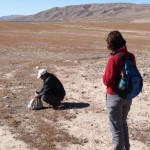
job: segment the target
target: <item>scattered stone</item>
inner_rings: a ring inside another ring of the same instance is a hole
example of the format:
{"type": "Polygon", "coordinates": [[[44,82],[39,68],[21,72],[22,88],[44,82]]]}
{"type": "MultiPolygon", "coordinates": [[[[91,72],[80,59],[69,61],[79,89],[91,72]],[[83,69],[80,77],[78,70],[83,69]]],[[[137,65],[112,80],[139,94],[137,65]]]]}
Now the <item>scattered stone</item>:
{"type": "Polygon", "coordinates": [[[37,66],[36,65],[36,69],[39,69],[41,67],[37,66]]]}
{"type": "Polygon", "coordinates": [[[83,77],[87,77],[87,75],[82,75],[84,74],[80,75],[83,77]]]}
{"type": "Polygon", "coordinates": [[[10,108],[10,105],[6,105],[6,108],[10,108]]]}
{"type": "Polygon", "coordinates": [[[9,96],[5,96],[2,98],[6,99],[10,97],[9,96]]]}
{"type": "Polygon", "coordinates": [[[74,61],[74,63],[79,63],[79,61],[74,61]]]}
{"type": "Polygon", "coordinates": [[[65,60],[67,61],[63,61],[66,62],[71,62],[71,60],[65,60]]]}
{"type": "Polygon", "coordinates": [[[106,111],[106,108],[103,108],[102,111],[106,111]]]}
{"type": "Polygon", "coordinates": [[[22,85],[21,81],[20,83],[19,81],[18,86],[22,85]]]}
{"type": "Polygon", "coordinates": [[[82,142],[84,143],[88,143],[89,142],[87,138],[85,138],[85,140],[84,138],[82,142]]]}

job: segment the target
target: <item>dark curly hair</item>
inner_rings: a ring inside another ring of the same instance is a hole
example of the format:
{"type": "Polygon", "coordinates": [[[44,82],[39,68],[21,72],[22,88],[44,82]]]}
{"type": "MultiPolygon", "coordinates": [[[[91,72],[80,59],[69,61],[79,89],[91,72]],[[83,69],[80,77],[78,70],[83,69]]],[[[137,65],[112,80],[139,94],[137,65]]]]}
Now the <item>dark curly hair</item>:
{"type": "Polygon", "coordinates": [[[119,31],[111,31],[108,35],[108,36],[106,40],[107,44],[108,44],[107,47],[109,49],[113,51],[116,51],[122,47],[126,47],[126,42],[123,37],[119,31]]]}

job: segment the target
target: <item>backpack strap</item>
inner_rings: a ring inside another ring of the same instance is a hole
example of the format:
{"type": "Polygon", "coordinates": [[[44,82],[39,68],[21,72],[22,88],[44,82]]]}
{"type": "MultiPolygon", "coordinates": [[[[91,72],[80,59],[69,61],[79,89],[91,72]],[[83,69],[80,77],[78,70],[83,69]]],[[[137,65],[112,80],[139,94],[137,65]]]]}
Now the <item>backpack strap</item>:
{"type": "Polygon", "coordinates": [[[126,58],[128,59],[130,59],[133,63],[133,58],[132,54],[128,52],[128,53],[127,57],[124,57],[126,56],[122,53],[121,52],[114,54],[120,57],[118,58],[121,58],[124,62],[126,58]]]}
{"type": "Polygon", "coordinates": [[[115,55],[119,56],[119,59],[120,57],[123,61],[124,62],[126,58],[124,54],[120,52],[115,54],[115,55]]]}
{"type": "Polygon", "coordinates": [[[127,58],[131,60],[133,63],[134,61],[133,56],[134,55],[128,52],[127,58]]]}

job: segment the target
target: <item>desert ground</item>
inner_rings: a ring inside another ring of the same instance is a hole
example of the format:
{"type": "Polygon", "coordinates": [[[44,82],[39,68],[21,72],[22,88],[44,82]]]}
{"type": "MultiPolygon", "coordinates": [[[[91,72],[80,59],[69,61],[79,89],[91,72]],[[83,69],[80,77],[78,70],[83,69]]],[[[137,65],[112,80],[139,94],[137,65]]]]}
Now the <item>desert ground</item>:
{"type": "Polygon", "coordinates": [[[150,144],[150,61],[150,23],[122,23],[92,22],[12,22],[0,22],[0,110],[0,150],[76,150],[112,150],[111,136],[105,104],[105,87],[102,82],[102,71],[105,67],[109,56],[109,52],[106,48],[106,38],[108,33],[113,30],[119,30],[123,35],[127,42],[128,50],[135,54],[138,67],[144,79],[144,85],[142,93],[133,100],[132,106],[128,118],[130,137],[131,150],[150,150],[150,144]],[[54,110],[44,103],[44,109],[40,110],[29,110],[27,106],[36,89],[38,90],[43,85],[42,81],[36,78],[38,70],[37,68],[45,68],[50,72],[55,74],[62,82],[66,90],[66,96],[63,102],[63,106],[61,110],[54,110]]]}

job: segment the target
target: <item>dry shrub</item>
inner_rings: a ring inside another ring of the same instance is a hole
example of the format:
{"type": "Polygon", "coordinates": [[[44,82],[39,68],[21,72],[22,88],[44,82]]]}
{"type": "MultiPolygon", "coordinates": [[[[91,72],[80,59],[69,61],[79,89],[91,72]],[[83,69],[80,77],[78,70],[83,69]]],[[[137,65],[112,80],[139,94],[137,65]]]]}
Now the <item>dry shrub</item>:
{"type": "Polygon", "coordinates": [[[141,124],[140,128],[139,126],[131,128],[130,130],[131,134],[133,140],[142,141],[140,142],[147,144],[145,145],[150,146],[150,128],[145,128],[145,124],[141,124]]]}
{"type": "MultiPolygon", "coordinates": [[[[18,126],[19,131],[16,131],[21,133],[19,137],[20,138],[27,143],[32,147],[37,148],[38,150],[45,149],[43,150],[47,150],[51,149],[54,150],[58,149],[56,147],[57,145],[61,145],[63,147],[67,146],[69,144],[80,144],[79,140],[71,135],[69,135],[67,131],[64,130],[59,127],[58,122],[59,118],[62,118],[65,113],[66,112],[56,112],[53,110],[47,109],[45,109],[40,111],[36,111],[30,112],[33,114],[27,117],[29,119],[25,124],[25,120],[24,122],[24,126],[22,123],[22,126],[20,123],[20,127],[18,126]],[[44,121],[45,119],[50,121],[44,121]],[[30,123],[30,124],[27,123],[31,122],[30,123]],[[24,127],[24,130],[23,128],[24,127]]],[[[16,121],[15,127],[17,125],[18,125],[16,121]]]]}

